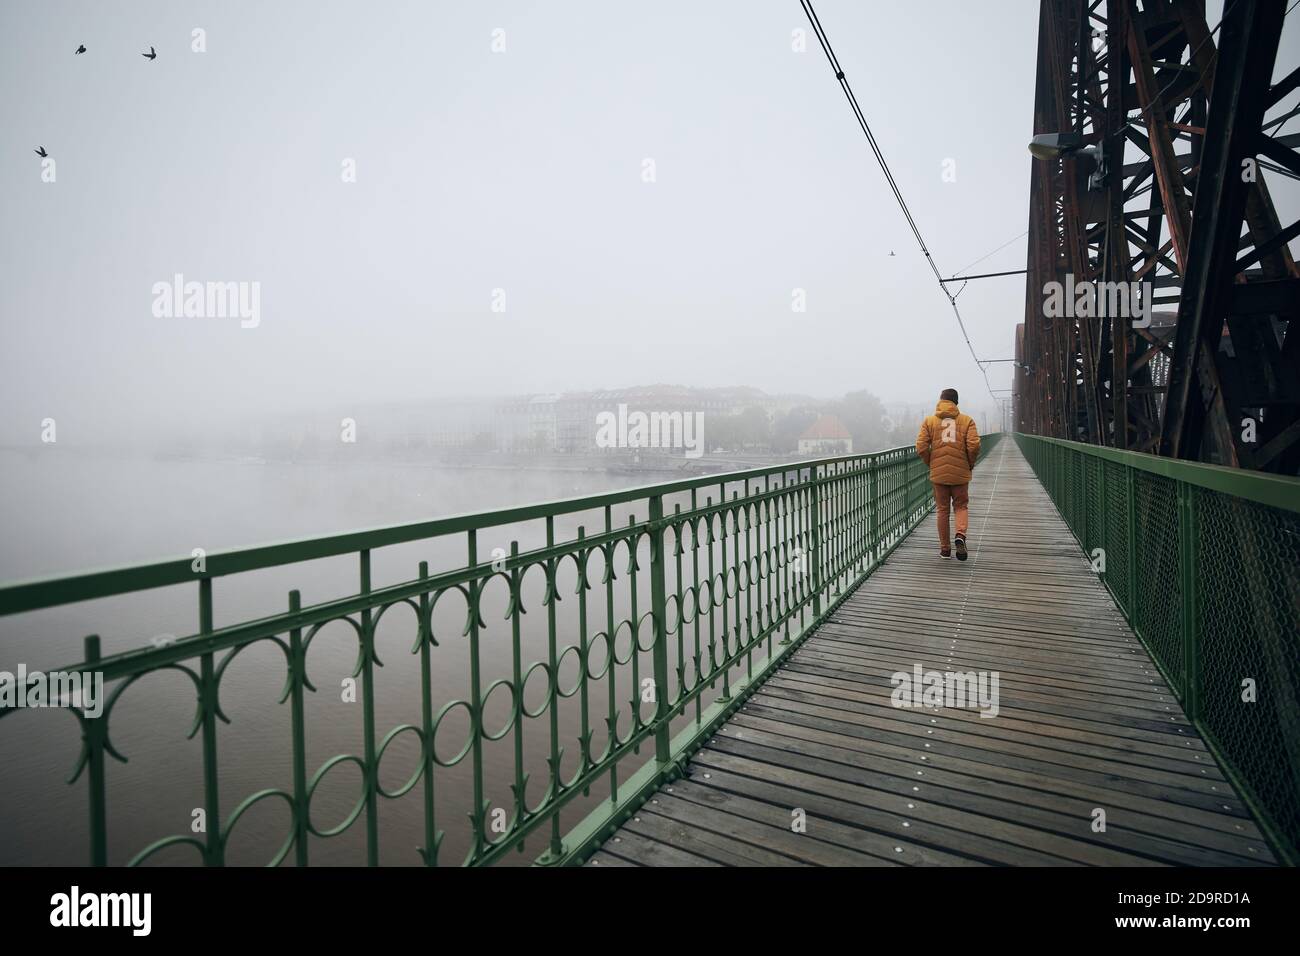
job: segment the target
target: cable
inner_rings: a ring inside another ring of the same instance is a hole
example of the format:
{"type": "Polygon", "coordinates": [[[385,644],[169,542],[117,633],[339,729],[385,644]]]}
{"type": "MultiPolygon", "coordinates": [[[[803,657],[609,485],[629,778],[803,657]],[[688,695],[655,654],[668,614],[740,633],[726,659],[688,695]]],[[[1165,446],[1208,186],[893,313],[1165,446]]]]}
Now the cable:
{"type": "Polygon", "coordinates": [[[1269,135],[1275,138],[1281,135],[1284,127],[1288,121],[1296,115],[1300,113],[1300,101],[1298,101],[1295,107],[1283,115],[1265,124],[1262,130],[1266,132],[1272,127],[1277,127],[1275,131],[1269,135]]]}
{"type": "Polygon", "coordinates": [[[953,277],[963,274],[973,266],[989,258],[994,254],[1021,238],[1027,235],[1028,229],[994,249],[990,252],[972,262],[955,272],[953,277]]]}
{"type": "Polygon", "coordinates": [[[1284,177],[1300,182],[1300,176],[1283,167],[1274,164],[1259,158],[1257,161],[1259,167],[1273,172],[1284,177]]]}
{"type": "Polygon", "coordinates": [[[947,290],[942,277],[906,203],[860,106],[831,47],[829,40],[809,0],[800,0],[801,5],[844,92],[859,124],[895,198],[935,277],[940,290],[949,302],[971,355],[980,370],[991,397],[996,398],[987,377],[986,368],[979,362],[954,297],[947,290]]]}

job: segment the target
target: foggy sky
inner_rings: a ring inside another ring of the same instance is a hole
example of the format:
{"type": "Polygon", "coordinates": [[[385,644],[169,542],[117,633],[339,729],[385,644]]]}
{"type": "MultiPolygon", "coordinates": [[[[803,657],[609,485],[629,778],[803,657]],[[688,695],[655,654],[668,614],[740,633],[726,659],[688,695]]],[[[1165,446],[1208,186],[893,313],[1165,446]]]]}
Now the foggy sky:
{"type": "MultiPolygon", "coordinates": [[[[988,397],[967,349],[795,0],[630,3],[6,2],[0,8],[0,255],[1,259],[0,441],[37,442],[42,418],[57,419],[61,444],[99,435],[212,425],[352,402],[611,387],[659,382],[703,386],[740,384],[827,397],[863,387],[890,401],[933,401],[941,387],[956,386],[969,404],[988,397]],[[237,318],[155,318],[152,285],[180,273],[188,280],[260,282],[260,325],[242,329],[237,318]],[[57,161],[57,183],[42,183],[38,144],[57,161]],[[807,313],[791,312],[792,289],[806,289],[807,313]],[[792,30],[807,30],[807,53],[791,51],[792,30]],[[193,28],[205,29],[207,52],[191,52],[193,28]],[[506,313],[490,311],[496,288],[506,290],[506,313]],[[355,160],[357,182],[342,182],[343,160],[355,160]],[[644,159],[654,159],[657,182],[642,182],[644,159]],[[496,28],[504,31],[506,52],[491,52],[496,28]]],[[[1038,4],[1031,0],[900,4],[820,0],[818,13],[941,271],[951,274],[1026,228],[1038,4]],[[944,159],[956,160],[956,182],[942,181],[944,159]]],[[[1022,278],[973,282],[958,300],[980,357],[1009,358],[1024,303],[1022,278]]],[[[1025,239],[1017,240],[974,271],[1023,268],[1025,239]]],[[[1011,366],[992,366],[994,387],[1009,385],[1011,366]]]]}

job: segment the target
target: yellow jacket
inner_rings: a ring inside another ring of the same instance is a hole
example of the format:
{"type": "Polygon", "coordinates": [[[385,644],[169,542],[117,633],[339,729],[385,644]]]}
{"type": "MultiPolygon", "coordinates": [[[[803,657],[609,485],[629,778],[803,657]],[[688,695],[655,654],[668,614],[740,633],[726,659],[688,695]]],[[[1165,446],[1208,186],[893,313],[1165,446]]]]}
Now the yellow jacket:
{"type": "Polygon", "coordinates": [[[940,400],[934,414],[929,416],[922,422],[916,441],[917,454],[929,465],[931,483],[950,485],[970,483],[973,466],[979,455],[980,440],[974,420],[961,412],[957,405],[951,401],[940,400]]]}

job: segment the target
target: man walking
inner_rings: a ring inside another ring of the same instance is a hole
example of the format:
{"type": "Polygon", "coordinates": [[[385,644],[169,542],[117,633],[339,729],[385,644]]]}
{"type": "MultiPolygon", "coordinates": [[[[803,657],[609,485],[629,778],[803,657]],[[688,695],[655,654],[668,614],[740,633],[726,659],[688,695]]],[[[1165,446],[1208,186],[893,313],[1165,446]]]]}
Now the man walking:
{"type": "Polygon", "coordinates": [[[937,508],[937,519],[941,558],[952,557],[949,536],[949,512],[955,512],[956,530],[956,559],[963,561],[967,559],[966,537],[968,528],[968,487],[979,452],[980,440],[974,420],[959,410],[957,390],[949,388],[942,391],[935,413],[925,418],[919,430],[916,442],[917,453],[928,466],[937,508]]]}

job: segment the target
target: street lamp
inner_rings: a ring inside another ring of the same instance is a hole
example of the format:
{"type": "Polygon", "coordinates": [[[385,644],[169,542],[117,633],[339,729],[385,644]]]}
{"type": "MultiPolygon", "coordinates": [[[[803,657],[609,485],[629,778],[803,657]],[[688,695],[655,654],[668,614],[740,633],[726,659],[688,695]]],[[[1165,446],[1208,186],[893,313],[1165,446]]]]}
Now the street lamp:
{"type": "Polygon", "coordinates": [[[1087,157],[1095,163],[1097,169],[1088,177],[1088,190],[1099,190],[1105,185],[1106,165],[1101,145],[1085,145],[1082,135],[1075,133],[1049,133],[1035,135],[1027,147],[1034,157],[1041,160],[1052,160],[1063,157],[1087,157]]]}

